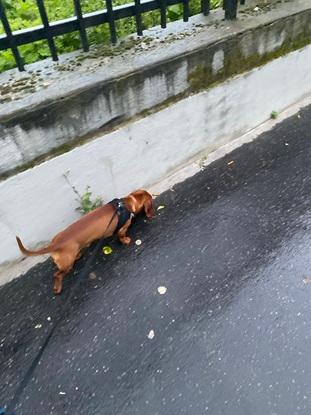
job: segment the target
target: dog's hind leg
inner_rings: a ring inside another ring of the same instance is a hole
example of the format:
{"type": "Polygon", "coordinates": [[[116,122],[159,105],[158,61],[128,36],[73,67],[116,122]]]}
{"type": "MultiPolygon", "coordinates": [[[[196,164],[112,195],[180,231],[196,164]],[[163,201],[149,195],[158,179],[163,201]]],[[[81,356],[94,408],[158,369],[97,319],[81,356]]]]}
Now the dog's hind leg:
{"type": "Polygon", "coordinates": [[[62,290],[63,280],[64,276],[70,272],[73,267],[74,264],[76,259],[76,255],[72,255],[66,254],[67,255],[63,255],[60,257],[53,257],[55,263],[58,269],[58,271],[54,273],[53,287],[53,291],[55,295],[60,294],[62,290]]]}
{"type": "Polygon", "coordinates": [[[66,273],[70,271],[70,269],[66,271],[58,271],[54,274],[53,285],[53,291],[55,295],[56,295],[60,294],[62,290],[63,280],[63,279],[66,274],[66,273]]]}

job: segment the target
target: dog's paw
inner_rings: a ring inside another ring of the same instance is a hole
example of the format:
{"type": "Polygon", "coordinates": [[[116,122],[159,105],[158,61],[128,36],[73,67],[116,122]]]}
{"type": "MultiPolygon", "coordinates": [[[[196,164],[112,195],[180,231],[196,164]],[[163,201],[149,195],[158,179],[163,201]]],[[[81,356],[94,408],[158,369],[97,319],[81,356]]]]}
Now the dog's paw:
{"type": "Polygon", "coordinates": [[[58,295],[61,294],[62,290],[62,287],[55,287],[54,285],[53,290],[54,295],[58,295]]]}
{"type": "Polygon", "coordinates": [[[120,239],[120,242],[125,245],[129,245],[131,242],[131,238],[129,237],[124,237],[120,239]]]}
{"type": "Polygon", "coordinates": [[[56,278],[54,278],[53,291],[54,295],[58,295],[61,294],[62,290],[62,282],[58,281],[60,280],[56,278]]]}

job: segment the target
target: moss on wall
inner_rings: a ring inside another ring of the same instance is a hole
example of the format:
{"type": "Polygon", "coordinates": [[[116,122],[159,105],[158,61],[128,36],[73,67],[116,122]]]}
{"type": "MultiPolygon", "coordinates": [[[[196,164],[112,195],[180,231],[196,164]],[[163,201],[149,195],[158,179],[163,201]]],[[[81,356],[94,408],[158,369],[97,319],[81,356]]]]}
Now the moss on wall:
{"type": "MultiPolygon", "coordinates": [[[[311,26],[307,20],[304,26],[299,27],[301,32],[296,35],[292,33],[287,33],[281,46],[277,47],[272,51],[266,52],[261,54],[257,52],[245,57],[241,45],[241,36],[231,39],[225,44],[223,49],[224,55],[224,65],[222,69],[215,73],[213,71],[212,64],[212,60],[208,59],[204,65],[200,64],[188,74],[188,81],[192,92],[196,92],[213,87],[218,84],[235,75],[240,74],[261,66],[275,59],[306,46],[311,43],[311,26]]],[[[215,48],[209,52],[212,56],[215,51],[215,48]]],[[[260,29],[265,31],[265,28],[260,29]]],[[[277,42],[277,34],[276,39],[277,42]]]]}

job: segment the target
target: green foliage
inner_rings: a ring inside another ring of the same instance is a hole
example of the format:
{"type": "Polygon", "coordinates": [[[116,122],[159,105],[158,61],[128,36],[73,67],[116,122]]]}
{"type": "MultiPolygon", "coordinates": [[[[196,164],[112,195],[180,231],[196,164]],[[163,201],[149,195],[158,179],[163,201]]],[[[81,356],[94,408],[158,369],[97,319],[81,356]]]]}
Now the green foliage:
{"type": "Polygon", "coordinates": [[[5,50],[0,53],[0,71],[4,71],[12,68],[15,67],[15,61],[13,56],[10,50],[5,50]]]}
{"type": "MultiPolygon", "coordinates": [[[[2,0],[12,29],[14,31],[41,25],[42,24],[39,12],[36,4],[36,0],[2,0]]],[[[74,15],[74,4],[73,0],[45,0],[45,5],[50,22],[55,21],[70,17],[74,15]]],[[[46,41],[39,41],[34,43],[21,46],[20,51],[26,64],[32,63],[50,56],[50,52],[46,41]]],[[[75,32],[55,38],[58,53],[70,52],[81,47],[79,32],[75,32]]],[[[106,24],[93,28],[87,29],[90,44],[105,44],[110,42],[109,26],[106,24]]],[[[136,32],[135,18],[127,18],[116,22],[117,30],[120,39],[132,33],[136,32]]],[[[12,54],[10,50],[0,51],[0,72],[15,67],[15,62],[12,54]]],[[[86,13],[101,10],[106,6],[104,0],[81,0],[83,13],[86,13]]],[[[147,12],[142,16],[143,24],[143,28],[146,29],[160,24],[160,15],[159,11],[147,12]]],[[[168,21],[174,21],[182,18],[183,14],[183,8],[182,4],[179,4],[168,7],[167,12],[168,21]]],[[[190,15],[200,13],[201,0],[190,0],[190,15]]],[[[112,5],[116,6],[130,2],[125,0],[114,0],[112,5]]],[[[211,0],[211,7],[215,8],[219,6],[222,0],[211,0]]],[[[0,33],[4,33],[2,25],[0,25],[0,33]]]]}
{"type": "Polygon", "coordinates": [[[79,193],[79,197],[80,198],[76,199],[80,204],[78,208],[75,210],[77,210],[83,214],[85,214],[95,209],[103,204],[102,198],[98,197],[96,197],[93,201],[92,198],[92,193],[89,186],[87,186],[85,193],[84,192],[81,196],[79,193]]]}
{"type": "Polygon", "coordinates": [[[280,114],[276,111],[272,111],[270,115],[271,119],[276,119],[278,116],[280,114]]]}
{"type": "Polygon", "coordinates": [[[69,170],[63,174],[63,176],[66,181],[72,189],[75,194],[77,195],[77,199],[76,200],[79,204],[79,206],[75,209],[78,211],[83,214],[85,214],[99,207],[103,204],[103,200],[99,197],[92,199],[92,193],[90,190],[90,186],[86,187],[85,193],[81,194],[79,192],[69,179],[70,172],[69,170]]]}
{"type": "Polygon", "coordinates": [[[177,5],[170,6],[167,11],[167,16],[170,22],[171,21],[175,21],[181,19],[183,15],[183,8],[182,4],[175,4],[177,5]]]}

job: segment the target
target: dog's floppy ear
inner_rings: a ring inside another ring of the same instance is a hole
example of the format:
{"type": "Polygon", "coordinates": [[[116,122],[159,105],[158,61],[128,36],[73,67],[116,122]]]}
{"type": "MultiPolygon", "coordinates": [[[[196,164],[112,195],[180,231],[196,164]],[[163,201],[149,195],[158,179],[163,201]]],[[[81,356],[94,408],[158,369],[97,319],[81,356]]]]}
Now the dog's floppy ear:
{"type": "Polygon", "coordinates": [[[152,199],[151,195],[147,195],[149,196],[145,198],[144,205],[144,210],[147,217],[148,218],[152,218],[155,214],[154,212],[152,199]]]}

